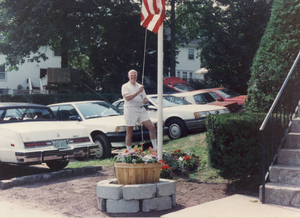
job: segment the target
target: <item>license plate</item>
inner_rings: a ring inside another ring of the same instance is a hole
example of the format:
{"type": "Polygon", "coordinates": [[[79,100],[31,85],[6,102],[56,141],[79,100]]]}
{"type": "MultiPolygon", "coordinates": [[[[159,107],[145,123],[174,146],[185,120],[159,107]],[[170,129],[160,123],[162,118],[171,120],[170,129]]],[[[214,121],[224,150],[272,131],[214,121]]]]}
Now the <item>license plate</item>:
{"type": "Polygon", "coordinates": [[[67,140],[55,140],[54,142],[53,140],[54,147],[58,149],[67,149],[68,147],[68,145],[67,140]]]}

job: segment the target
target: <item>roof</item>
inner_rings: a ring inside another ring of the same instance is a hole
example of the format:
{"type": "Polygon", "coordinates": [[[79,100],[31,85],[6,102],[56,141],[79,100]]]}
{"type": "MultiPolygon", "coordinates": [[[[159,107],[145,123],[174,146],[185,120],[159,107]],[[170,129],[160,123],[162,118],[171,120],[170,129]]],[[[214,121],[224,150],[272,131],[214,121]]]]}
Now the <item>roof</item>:
{"type": "Polygon", "coordinates": [[[47,106],[39,104],[28,103],[24,102],[0,102],[0,107],[47,107],[47,106]]]}

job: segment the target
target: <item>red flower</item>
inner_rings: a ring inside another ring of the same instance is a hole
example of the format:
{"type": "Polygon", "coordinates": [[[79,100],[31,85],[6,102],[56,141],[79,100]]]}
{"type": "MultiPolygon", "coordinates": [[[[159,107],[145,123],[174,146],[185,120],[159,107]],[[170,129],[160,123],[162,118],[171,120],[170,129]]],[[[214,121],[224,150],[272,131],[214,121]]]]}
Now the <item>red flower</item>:
{"type": "Polygon", "coordinates": [[[162,166],[161,167],[162,170],[167,170],[165,169],[171,168],[166,164],[165,164],[162,166]]]}
{"type": "Polygon", "coordinates": [[[181,149],[176,150],[179,152],[181,152],[181,149]]]}

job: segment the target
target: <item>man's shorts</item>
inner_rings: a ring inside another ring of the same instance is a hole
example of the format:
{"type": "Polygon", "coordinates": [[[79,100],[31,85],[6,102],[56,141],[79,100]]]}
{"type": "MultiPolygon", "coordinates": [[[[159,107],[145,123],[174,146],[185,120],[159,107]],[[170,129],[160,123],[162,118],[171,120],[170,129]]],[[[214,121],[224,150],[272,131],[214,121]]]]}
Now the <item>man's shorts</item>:
{"type": "Polygon", "coordinates": [[[124,107],[124,116],[126,124],[126,126],[134,126],[138,123],[140,124],[144,122],[145,121],[149,120],[149,117],[147,112],[145,108],[143,107],[124,107]]]}

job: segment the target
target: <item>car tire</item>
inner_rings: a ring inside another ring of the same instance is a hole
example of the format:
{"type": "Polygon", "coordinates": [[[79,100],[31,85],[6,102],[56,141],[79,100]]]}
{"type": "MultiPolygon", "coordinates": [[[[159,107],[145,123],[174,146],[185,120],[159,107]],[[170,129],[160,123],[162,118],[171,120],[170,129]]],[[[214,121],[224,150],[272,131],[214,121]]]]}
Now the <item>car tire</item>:
{"type": "Polygon", "coordinates": [[[98,147],[95,157],[98,159],[104,159],[110,156],[111,156],[111,146],[107,139],[105,135],[101,134],[97,135],[93,138],[94,142],[98,147]]]}
{"type": "Polygon", "coordinates": [[[166,126],[168,127],[168,137],[171,139],[169,140],[173,140],[181,138],[187,136],[187,129],[183,121],[179,119],[170,119],[172,120],[168,121],[166,126]]]}
{"type": "Polygon", "coordinates": [[[47,166],[52,170],[57,171],[55,170],[60,170],[64,168],[68,165],[69,161],[70,160],[58,160],[54,161],[50,161],[46,162],[47,166]]]}

